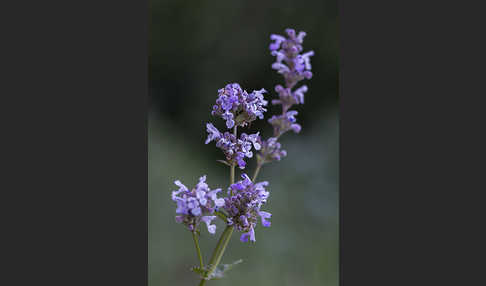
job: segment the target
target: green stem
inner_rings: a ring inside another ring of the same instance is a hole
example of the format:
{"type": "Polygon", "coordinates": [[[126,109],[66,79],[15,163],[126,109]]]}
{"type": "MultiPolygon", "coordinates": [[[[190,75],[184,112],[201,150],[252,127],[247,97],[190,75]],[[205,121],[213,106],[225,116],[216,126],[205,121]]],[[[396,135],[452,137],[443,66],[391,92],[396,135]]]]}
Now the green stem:
{"type": "Polygon", "coordinates": [[[223,232],[213,254],[213,255],[209,263],[210,267],[209,272],[208,270],[208,275],[212,273],[216,268],[218,266],[221,259],[224,253],[226,247],[229,242],[230,239],[234,229],[233,226],[227,226],[223,232]]]}
{"type": "MultiPolygon", "coordinates": [[[[213,272],[219,264],[232,235],[234,229],[233,226],[227,226],[223,232],[214,251],[210,261],[208,265],[210,267],[207,273],[206,272],[206,277],[209,277],[213,272]]],[[[203,280],[199,285],[204,285],[204,284],[203,280]]]]}
{"type": "MultiPolygon", "coordinates": [[[[230,185],[233,184],[234,184],[235,174],[235,164],[233,163],[230,168],[230,185]]],[[[231,195],[233,195],[232,190],[231,191],[231,195]]]]}
{"type": "Polygon", "coordinates": [[[199,245],[198,240],[196,236],[196,232],[194,231],[193,230],[192,234],[195,245],[196,248],[199,261],[201,270],[202,270],[204,266],[202,257],[201,252],[199,245]]]}
{"type": "MultiPolygon", "coordinates": [[[[230,168],[230,185],[233,184],[234,184],[235,178],[235,163],[233,162],[230,168]]],[[[233,131],[233,135],[237,138],[237,127],[235,124],[233,131]]],[[[231,191],[231,195],[233,195],[232,189],[231,191]]]]}
{"type": "Polygon", "coordinates": [[[254,173],[252,180],[254,183],[256,179],[260,170],[260,169],[262,166],[261,164],[257,164],[257,166],[254,173]]]}
{"type": "Polygon", "coordinates": [[[214,214],[220,218],[226,223],[227,221],[227,215],[221,211],[215,211],[214,214]]]}

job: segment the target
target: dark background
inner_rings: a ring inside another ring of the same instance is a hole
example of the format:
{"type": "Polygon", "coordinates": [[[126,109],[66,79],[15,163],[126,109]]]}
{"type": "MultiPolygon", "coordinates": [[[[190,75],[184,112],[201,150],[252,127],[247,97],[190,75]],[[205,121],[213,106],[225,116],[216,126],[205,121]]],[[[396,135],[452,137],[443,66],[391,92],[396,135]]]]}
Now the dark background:
{"type": "MultiPolygon", "coordinates": [[[[217,90],[230,82],[237,82],[248,91],[263,88],[269,91],[267,99],[275,98],[274,86],[283,82],[283,78],[270,68],[274,59],[268,51],[270,33],[284,34],[284,29],[289,27],[308,32],[304,42],[304,51],[315,50],[312,60],[314,78],[301,82],[309,87],[304,104],[295,108],[299,111],[298,120],[303,128],[300,134],[287,133],[280,140],[289,155],[280,162],[264,165],[258,180],[269,180],[270,199],[265,209],[273,214],[271,228],[256,227],[257,244],[242,244],[234,234],[221,263],[229,263],[241,258],[245,261],[229,272],[223,280],[209,282],[217,285],[338,285],[338,142],[339,133],[338,118],[338,22],[336,1],[163,1],[151,0],[149,30],[149,124],[148,128],[149,192],[149,285],[197,285],[197,276],[188,269],[198,263],[190,233],[174,221],[175,205],[170,199],[170,193],[175,187],[172,181],[179,179],[189,187],[195,186],[199,176],[207,174],[209,186],[226,188],[229,176],[227,168],[214,160],[222,159],[221,151],[212,144],[205,145],[205,123],[211,121],[222,131],[225,122],[209,114],[217,95],[217,90]]],[[[202,230],[201,245],[206,263],[223,228],[219,223],[216,237],[210,237],[206,230],[202,230]]],[[[271,134],[271,127],[266,121],[271,115],[280,112],[280,107],[270,105],[265,120],[257,120],[251,127],[252,132],[260,131],[266,137],[271,134]]],[[[254,162],[250,161],[247,172],[253,174],[254,162]]]]}

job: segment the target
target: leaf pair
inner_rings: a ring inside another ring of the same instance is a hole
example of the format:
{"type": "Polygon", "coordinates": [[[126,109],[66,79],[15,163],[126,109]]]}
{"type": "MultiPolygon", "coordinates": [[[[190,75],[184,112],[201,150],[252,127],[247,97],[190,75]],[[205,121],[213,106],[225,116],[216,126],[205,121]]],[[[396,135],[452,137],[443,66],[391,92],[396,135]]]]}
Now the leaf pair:
{"type": "Polygon", "coordinates": [[[209,275],[207,275],[208,270],[210,269],[210,265],[206,266],[202,268],[200,267],[192,267],[190,270],[200,275],[200,277],[206,280],[211,280],[223,278],[225,273],[231,269],[236,265],[241,263],[244,261],[240,259],[230,264],[223,264],[219,266],[209,275]]]}

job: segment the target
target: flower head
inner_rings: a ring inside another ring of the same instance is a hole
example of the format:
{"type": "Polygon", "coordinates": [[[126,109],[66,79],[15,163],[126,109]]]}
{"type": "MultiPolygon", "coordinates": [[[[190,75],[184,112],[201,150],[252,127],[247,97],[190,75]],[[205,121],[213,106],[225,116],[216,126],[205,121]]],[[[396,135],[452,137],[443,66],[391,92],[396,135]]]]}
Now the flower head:
{"type": "Polygon", "coordinates": [[[218,198],[216,194],[222,190],[218,189],[211,190],[206,183],[206,177],[205,175],[199,178],[199,182],[194,189],[190,190],[178,180],[174,182],[180,189],[172,192],[172,200],[177,203],[176,215],[176,222],[185,224],[193,232],[201,222],[206,223],[208,231],[213,234],[215,233],[216,226],[209,223],[216,217],[214,216],[209,216],[206,214],[212,214],[218,207],[222,207],[225,202],[223,198],[218,198]]]}
{"type": "Polygon", "coordinates": [[[290,130],[294,131],[295,133],[299,133],[301,129],[301,127],[296,121],[295,115],[299,113],[296,111],[291,110],[293,111],[289,111],[284,114],[277,116],[273,116],[267,121],[273,126],[274,130],[274,136],[277,137],[281,136],[284,133],[290,130]]]}
{"type": "Polygon", "coordinates": [[[314,51],[311,51],[301,54],[303,50],[302,43],[306,33],[301,31],[297,36],[295,30],[286,28],[287,38],[274,34],[269,37],[274,42],[270,44],[271,55],[276,57],[276,62],[272,63],[272,68],[284,76],[288,88],[292,88],[294,86],[300,81],[304,79],[310,79],[312,76],[310,60],[310,57],[314,55],[314,51]]]}
{"type": "Polygon", "coordinates": [[[226,198],[224,208],[227,212],[229,216],[228,221],[228,225],[233,225],[239,231],[243,232],[240,239],[243,243],[249,240],[256,241],[254,229],[260,217],[263,226],[269,227],[270,223],[267,219],[271,217],[271,214],[260,210],[261,206],[266,203],[269,193],[265,188],[268,184],[268,182],[253,183],[246,174],[242,174],[243,179],[230,186],[228,191],[230,196],[226,198]]]}
{"type": "Polygon", "coordinates": [[[226,158],[226,162],[230,165],[234,164],[239,166],[240,169],[244,169],[246,165],[245,158],[252,158],[253,156],[252,147],[256,150],[260,150],[261,146],[259,133],[249,135],[243,132],[238,139],[233,133],[227,132],[222,133],[215,127],[211,123],[207,123],[206,128],[207,126],[208,137],[206,141],[206,145],[207,144],[212,141],[216,141],[216,147],[220,148],[224,153],[226,158]]]}
{"type": "Polygon", "coordinates": [[[235,125],[240,126],[244,126],[257,119],[255,118],[263,119],[263,113],[267,111],[264,107],[268,103],[264,98],[263,94],[266,93],[266,89],[256,90],[249,94],[244,90],[241,89],[240,85],[236,83],[232,83],[227,85],[218,91],[218,97],[211,113],[211,114],[221,116],[226,122],[227,129],[233,128],[235,125]]]}
{"type": "Polygon", "coordinates": [[[304,79],[309,79],[312,77],[310,57],[314,55],[313,51],[302,53],[303,49],[302,44],[306,33],[302,31],[297,34],[294,29],[285,29],[287,37],[273,34],[269,37],[273,41],[269,48],[272,55],[276,57],[276,61],[272,64],[272,68],[278,71],[278,73],[282,74],[285,80],[285,88],[281,85],[276,85],[275,90],[280,98],[272,100],[272,105],[282,104],[282,115],[272,117],[269,121],[274,127],[274,135],[277,137],[291,129],[298,134],[301,128],[300,125],[295,123],[292,113],[297,112],[292,110],[290,115],[288,111],[293,104],[304,104],[304,95],[308,89],[305,84],[299,88],[292,90],[298,82],[304,79]]]}
{"type": "Polygon", "coordinates": [[[279,99],[274,99],[272,100],[272,104],[276,105],[281,104],[284,112],[285,113],[292,105],[297,104],[303,104],[304,102],[304,95],[307,91],[308,89],[306,85],[304,85],[293,91],[289,88],[285,88],[281,85],[277,85],[276,87],[275,85],[275,90],[278,94],[279,95],[279,99]]]}
{"type": "Polygon", "coordinates": [[[286,151],[281,149],[281,144],[278,142],[276,137],[272,137],[268,139],[263,141],[262,140],[261,146],[262,145],[261,151],[258,155],[257,153],[258,164],[261,164],[260,165],[274,161],[279,161],[288,154],[287,153],[286,151]]]}

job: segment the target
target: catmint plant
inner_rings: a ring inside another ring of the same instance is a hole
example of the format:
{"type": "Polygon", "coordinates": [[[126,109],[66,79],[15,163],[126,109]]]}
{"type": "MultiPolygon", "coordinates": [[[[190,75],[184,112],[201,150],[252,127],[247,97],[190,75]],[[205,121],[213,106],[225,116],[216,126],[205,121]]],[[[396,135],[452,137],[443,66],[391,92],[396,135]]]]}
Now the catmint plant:
{"type": "Polygon", "coordinates": [[[195,187],[190,190],[178,180],[174,182],[178,189],[172,192],[172,200],[177,204],[175,221],[186,227],[192,234],[200,265],[190,269],[201,276],[200,286],[204,285],[208,280],[220,278],[234,265],[241,262],[240,260],[232,264],[219,265],[228,243],[234,230],[240,232],[240,241],[244,243],[249,242],[256,242],[256,229],[259,221],[263,227],[270,227],[272,214],[263,208],[270,195],[268,181],[256,182],[257,175],[264,164],[280,160],[288,154],[277,140],[288,131],[301,132],[301,125],[297,123],[296,116],[298,112],[290,109],[293,105],[304,104],[304,95],[308,90],[307,85],[297,86],[299,82],[312,77],[310,57],[314,55],[314,51],[304,52],[302,45],[306,32],[297,33],[292,29],[285,29],[286,36],[271,34],[270,54],[277,59],[271,66],[285,79],[283,85],[278,84],[273,88],[279,97],[270,101],[274,105],[281,105],[282,113],[271,116],[268,121],[272,127],[273,135],[266,139],[262,138],[259,131],[253,132],[246,130],[252,121],[264,119],[264,115],[268,101],[264,99],[265,89],[253,90],[250,94],[237,83],[231,83],[218,90],[216,101],[210,115],[224,119],[227,130],[220,131],[211,123],[205,124],[208,135],[205,144],[213,143],[223,152],[223,159],[217,160],[228,166],[230,171],[229,185],[221,188],[211,189],[206,182],[206,175],[201,176],[195,187]],[[204,263],[199,243],[200,226],[205,224],[208,232],[212,234],[216,234],[216,225],[212,222],[219,217],[225,224],[225,228],[221,235],[208,263],[204,263]],[[246,173],[248,160],[256,157],[256,165],[252,179],[246,173]],[[241,179],[235,182],[235,171],[236,167],[242,170],[241,179]],[[226,196],[222,197],[223,188],[227,189],[226,196]],[[238,127],[244,131],[238,135],[238,127]]]}

